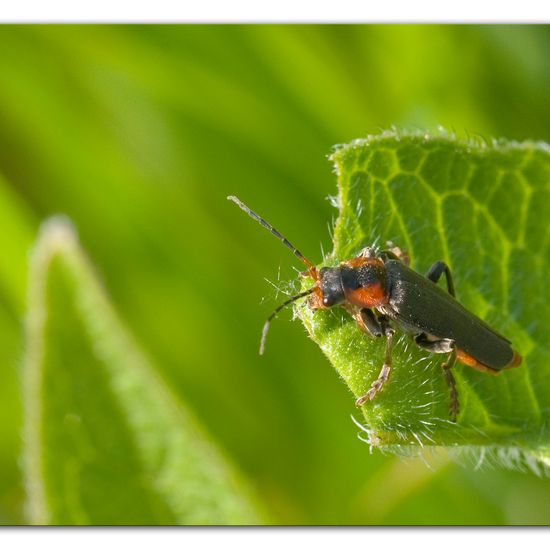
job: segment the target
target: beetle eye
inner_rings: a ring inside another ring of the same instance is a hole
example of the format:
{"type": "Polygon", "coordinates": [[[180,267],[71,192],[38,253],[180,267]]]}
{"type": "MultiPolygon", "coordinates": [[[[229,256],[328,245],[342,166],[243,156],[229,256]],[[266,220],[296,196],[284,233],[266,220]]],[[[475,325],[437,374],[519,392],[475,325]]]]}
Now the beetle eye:
{"type": "Polygon", "coordinates": [[[329,305],[330,307],[330,300],[326,297],[324,297],[323,300],[323,305],[328,307],[329,305]]]}

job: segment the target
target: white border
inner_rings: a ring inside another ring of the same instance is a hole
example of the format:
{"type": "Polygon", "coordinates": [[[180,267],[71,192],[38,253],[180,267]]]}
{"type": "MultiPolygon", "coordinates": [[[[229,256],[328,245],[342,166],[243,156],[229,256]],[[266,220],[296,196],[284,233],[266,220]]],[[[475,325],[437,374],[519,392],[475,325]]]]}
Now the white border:
{"type": "Polygon", "coordinates": [[[0,531],[0,543],[7,548],[39,548],[43,550],[86,550],[130,548],[134,550],[157,548],[168,550],[219,548],[226,550],[275,550],[299,548],[333,549],[340,548],[351,550],[363,549],[382,550],[395,546],[409,550],[463,550],[467,548],[516,548],[520,547],[545,548],[548,542],[548,531],[544,529],[484,528],[380,528],[373,527],[347,528],[192,528],[112,528],[104,529],[77,528],[59,529],[53,528],[12,529],[0,531]]]}
{"type": "Polygon", "coordinates": [[[171,22],[186,23],[269,23],[332,23],[409,22],[511,23],[516,22],[533,23],[550,22],[550,3],[543,0],[525,0],[514,2],[503,0],[496,2],[473,0],[271,0],[256,1],[248,0],[156,0],[152,1],[130,0],[19,0],[15,2],[3,2],[0,11],[0,22],[73,22],[158,23],[171,22]]]}

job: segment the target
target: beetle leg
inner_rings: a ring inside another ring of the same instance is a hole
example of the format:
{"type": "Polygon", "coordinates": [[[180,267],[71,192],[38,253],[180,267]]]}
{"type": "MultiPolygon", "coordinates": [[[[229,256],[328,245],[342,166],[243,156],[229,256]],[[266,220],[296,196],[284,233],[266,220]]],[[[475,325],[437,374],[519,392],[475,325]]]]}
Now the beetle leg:
{"type": "Polygon", "coordinates": [[[383,388],[384,384],[388,381],[391,370],[393,342],[395,332],[393,328],[390,327],[386,317],[379,317],[378,320],[387,339],[386,344],[384,363],[377,379],[372,384],[366,394],[357,399],[355,405],[360,408],[364,403],[373,399],[379,391],[383,388]]]}
{"type": "Polygon", "coordinates": [[[364,247],[366,248],[361,249],[357,256],[359,258],[375,258],[376,256],[376,248],[371,246],[364,247]]]}
{"type": "Polygon", "coordinates": [[[451,370],[455,365],[457,358],[457,354],[456,349],[453,344],[453,348],[447,360],[442,365],[445,380],[449,388],[450,396],[449,411],[452,423],[456,421],[459,410],[459,402],[455,379],[451,370]]]}
{"type": "Polygon", "coordinates": [[[441,354],[446,353],[450,353],[454,348],[454,341],[450,339],[441,339],[431,340],[423,333],[415,335],[414,339],[415,343],[421,348],[426,350],[432,353],[437,353],[441,354]]]}
{"type": "Polygon", "coordinates": [[[399,247],[395,245],[390,241],[386,242],[387,249],[381,251],[380,256],[384,257],[391,259],[396,259],[408,266],[410,265],[410,257],[408,253],[399,247]]]}
{"type": "Polygon", "coordinates": [[[451,370],[455,365],[457,358],[457,351],[453,340],[449,339],[443,339],[432,341],[423,333],[414,336],[415,343],[420,347],[434,353],[449,353],[448,359],[441,365],[443,370],[444,377],[450,392],[450,398],[449,411],[452,421],[455,422],[459,411],[459,404],[458,393],[454,376],[451,370]]]}
{"type": "Polygon", "coordinates": [[[442,261],[438,261],[433,264],[427,272],[426,277],[435,283],[438,282],[443,272],[445,273],[448,291],[451,296],[455,297],[454,285],[453,282],[451,272],[447,264],[442,261]]]}
{"type": "Polygon", "coordinates": [[[355,320],[362,331],[367,333],[373,337],[380,337],[384,334],[384,330],[379,320],[372,310],[366,308],[360,309],[355,308],[352,306],[345,307],[355,320]]]}

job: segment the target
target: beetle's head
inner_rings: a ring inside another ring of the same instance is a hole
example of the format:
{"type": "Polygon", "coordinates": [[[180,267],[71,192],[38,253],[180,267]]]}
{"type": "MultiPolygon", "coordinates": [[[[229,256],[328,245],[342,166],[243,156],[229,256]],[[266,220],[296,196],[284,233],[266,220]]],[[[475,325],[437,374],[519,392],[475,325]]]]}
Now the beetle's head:
{"type": "Polygon", "coordinates": [[[319,276],[316,284],[317,288],[310,300],[310,306],[314,309],[326,308],[344,303],[346,299],[344,289],[342,284],[341,267],[324,267],[319,270],[319,276]]]}

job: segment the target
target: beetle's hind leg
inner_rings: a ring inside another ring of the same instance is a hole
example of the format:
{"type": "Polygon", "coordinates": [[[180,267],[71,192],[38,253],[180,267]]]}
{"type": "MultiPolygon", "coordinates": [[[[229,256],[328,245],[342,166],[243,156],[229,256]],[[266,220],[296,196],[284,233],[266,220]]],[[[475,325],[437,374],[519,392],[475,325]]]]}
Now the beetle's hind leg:
{"type": "MultiPolygon", "coordinates": [[[[358,398],[355,403],[357,407],[361,407],[366,402],[374,399],[376,395],[383,387],[389,379],[392,362],[392,353],[395,330],[390,326],[386,317],[380,316],[382,317],[375,318],[380,328],[380,335],[384,335],[386,338],[385,356],[384,363],[377,379],[372,384],[366,394],[358,398]]],[[[372,317],[371,319],[375,317],[371,310],[361,310],[361,312],[369,311],[372,317]]]]}
{"type": "Polygon", "coordinates": [[[420,347],[434,353],[448,353],[449,355],[446,361],[441,365],[443,370],[444,378],[449,389],[450,394],[449,413],[452,421],[455,422],[459,411],[459,402],[455,379],[451,369],[453,368],[457,360],[457,351],[453,340],[449,339],[442,339],[433,341],[429,340],[425,334],[421,333],[414,337],[415,343],[420,347]]]}
{"type": "Polygon", "coordinates": [[[456,349],[453,344],[453,348],[448,358],[442,365],[445,380],[449,389],[450,395],[449,412],[452,422],[456,422],[457,416],[459,412],[459,402],[455,379],[451,369],[453,368],[456,363],[457,357],[456,349]]]}
{"type": "Polygon", "coordinates": [[[448,293],[455,298],[454,286],[452,276],[450,269],[447,264],[442,261],[438,261],[433,264],[427,272],[426,277],[432,281],[437,284],[442,274],[445,273],[446,280],[448,293]]]}

